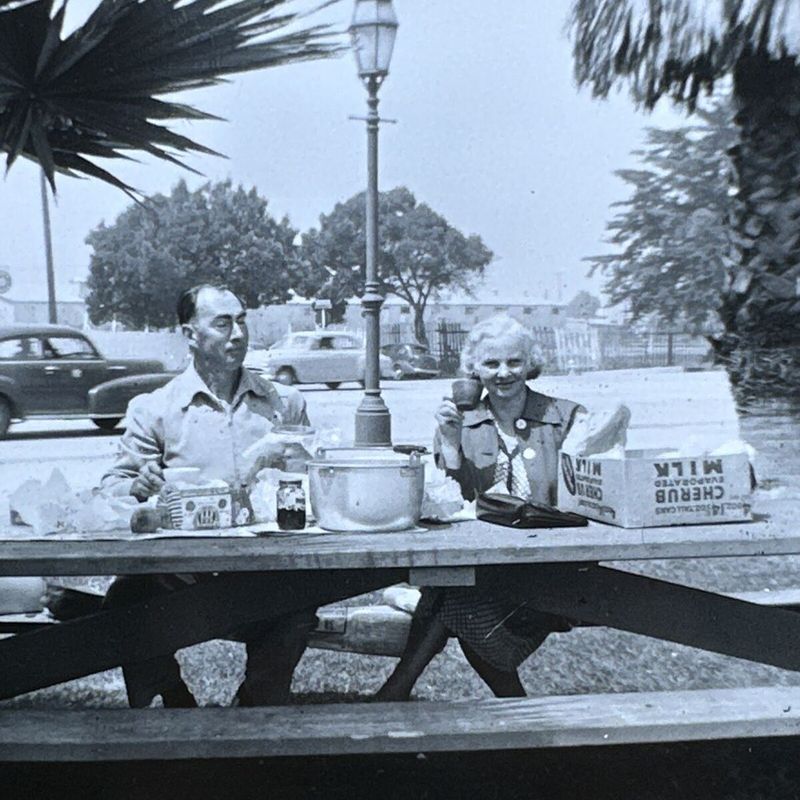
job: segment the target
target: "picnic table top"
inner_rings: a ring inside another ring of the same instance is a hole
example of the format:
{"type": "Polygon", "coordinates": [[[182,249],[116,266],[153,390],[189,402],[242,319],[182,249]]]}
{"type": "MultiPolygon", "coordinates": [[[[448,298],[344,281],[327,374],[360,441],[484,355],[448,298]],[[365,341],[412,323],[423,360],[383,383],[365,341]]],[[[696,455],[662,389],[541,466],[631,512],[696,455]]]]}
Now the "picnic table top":
{"type": "Polygon", "coordinates": [[[116,539],[108,531],[91,540],[5,540],[0,547],[0,575],[102,575],[165,572],[212,572],[392,568],[457,567],[522,563],[539,563],[800,554],[800,526],[796,525],[796,503],[771,502],[768,514],[756,514],[756,521],[721,524],[627,529],[594,523],[582,528],[542,529],[512,529],[473,520],[409,531],[378,533],[283,532],[254,536],[199,536],[191,531],[172,538],[132,538],[128,531],[116,539]]]}

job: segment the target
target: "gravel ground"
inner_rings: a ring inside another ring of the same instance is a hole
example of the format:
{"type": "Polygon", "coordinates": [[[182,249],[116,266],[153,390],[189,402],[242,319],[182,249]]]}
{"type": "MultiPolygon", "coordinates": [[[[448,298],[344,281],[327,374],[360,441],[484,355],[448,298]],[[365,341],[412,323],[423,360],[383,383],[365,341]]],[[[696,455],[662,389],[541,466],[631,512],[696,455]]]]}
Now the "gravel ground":
{"type": "MultiPolygon", "coordinates": [[[[631,634],[602,628],[580,628],[564,634],[552,634],[519,671],[530,695],[553,695],[770,685],[800,685],[800,674],[631,634]]],[[[394,659],[318,650],[307,650],[296,671],[293,686],[294,702],[345,702],[373,695],[391,671],[394,659]]],[[[185,678],[201,705],[229,705],[244,674],[244,646],[235,642],[213,641],[182,650],[178,655],[185,678]]],[[[5,701],[0,707],[117,707],[126,705],[121,671],[113,670],[5,701]]],[[[451,641],[420,678],[413,696],[420,700],[443,700],[490,697],[490,692],[467,664],[456,641],[451,641]]]]}

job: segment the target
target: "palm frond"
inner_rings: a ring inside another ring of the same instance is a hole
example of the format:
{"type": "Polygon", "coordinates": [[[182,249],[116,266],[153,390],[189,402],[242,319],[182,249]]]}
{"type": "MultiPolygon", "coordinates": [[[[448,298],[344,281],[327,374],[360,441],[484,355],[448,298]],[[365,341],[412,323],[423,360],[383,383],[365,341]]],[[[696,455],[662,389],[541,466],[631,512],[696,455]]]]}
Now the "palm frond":
{"type": "Polygon", "coordinates": [[[339,35],[327,26],[300,23],[307,15],[289,10],[292,0],[101,0],[82,26],[62,38],[65,2],[54,11],[54,0],[0,0],[0,150],[5,151],[8,170],[20,155],[39,162],[55,192],[55,172],[96,177],[130,192],[134,190],[86,157],[119,158],[127,151],[140,151],[186,167],[178,156],[191,152],[219,154],[169,129],[165,122],[182,119],[207,120],[219,118],[164,96],[216,84],[233,74],[337,55],[343,48],[339,35]]]}
{"type": "Polygon", "coordinates": [[[579,85],[590,84],[595,95],[605,97],[614,86],[624,83],[630,85],[634,98],[651,108],[663,94],[693,107],[701,90],[711,91],[716,80],[730,72],[745,53],[762,52],[775,57],[800,55],[800,2],[796,0],[575,0],[570,23],[576,78],[579,85]]]}

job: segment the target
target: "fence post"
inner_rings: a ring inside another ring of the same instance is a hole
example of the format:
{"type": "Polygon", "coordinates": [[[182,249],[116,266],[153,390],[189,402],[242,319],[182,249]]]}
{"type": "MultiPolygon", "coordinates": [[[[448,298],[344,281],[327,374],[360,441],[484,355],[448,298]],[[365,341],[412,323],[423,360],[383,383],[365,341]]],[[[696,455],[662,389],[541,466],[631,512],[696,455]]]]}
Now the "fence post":
{"type": "Polygon", "coordinates": [[[601,355],[599,337],[599,330],[593,326],[589,328],[590,355],[591,363],[593,369],[600,369],[601,355]]]}
{"type": "Polygon", "coordinates": [[[667,366],[673,366],[674,355],[673,350],[673,340],[674,334],[670,331],[667,335],[667,366]]]}
{"type": "Polygon", "coordinates": [[[557,367],[560,372],[566,371],[567,355],[563,332],[559,327],[554,330],[554,335],[557,367]]]}

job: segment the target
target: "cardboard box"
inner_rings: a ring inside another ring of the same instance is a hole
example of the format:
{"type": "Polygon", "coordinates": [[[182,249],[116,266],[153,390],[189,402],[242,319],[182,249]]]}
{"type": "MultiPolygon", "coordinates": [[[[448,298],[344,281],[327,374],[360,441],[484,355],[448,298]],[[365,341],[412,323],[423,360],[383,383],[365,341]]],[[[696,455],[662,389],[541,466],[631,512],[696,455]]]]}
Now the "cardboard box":
{"type": "Polygon", "coordinates": [[[558,509],[575,512],[591,519],[622,527],[649,527],[671,525],[719,523],[752,519],[750,469],[748,456],[744,452],[718,456],[702,455],[691,457],[662,457],[663,450],[626,450],[624,457],[602,456],[579,457],[564,448],[560,455],[558,509]]]}
{"type": "Polygon", "coordinates": [[[189,530],[217,529],[253,523],[255,517],[246,491],[232,491],[226,482],[217,479],[198,485],[184,483],[166,484],[159,501],[166,504],[172,529],[189,530]]]}

